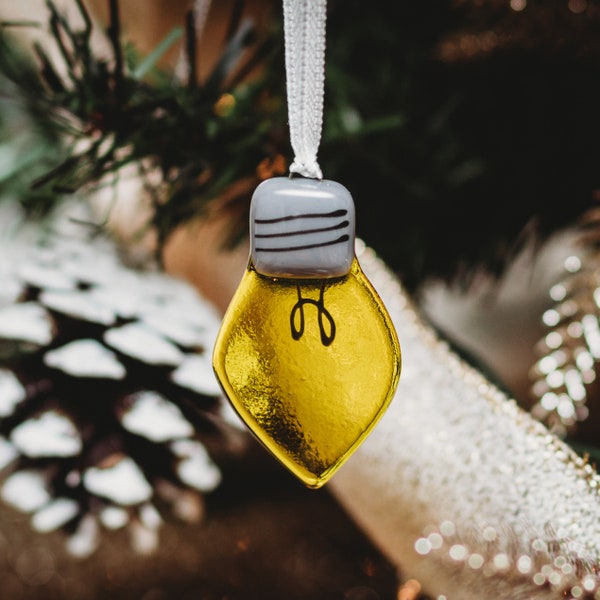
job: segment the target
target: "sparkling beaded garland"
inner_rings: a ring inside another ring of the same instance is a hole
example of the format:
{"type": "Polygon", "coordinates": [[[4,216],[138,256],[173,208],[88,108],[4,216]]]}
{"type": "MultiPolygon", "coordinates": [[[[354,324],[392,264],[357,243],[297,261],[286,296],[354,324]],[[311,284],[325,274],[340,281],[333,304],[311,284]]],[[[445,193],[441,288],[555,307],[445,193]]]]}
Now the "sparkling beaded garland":
{"type": "Polygon", "coordinates": [[[364,270],[380,294],[403,341],[403,374],[396,393],[402,396],[402,403],[392,402],[378,426],[329,485],[333,495],[406,577],[418,578],[426,594],[451,600],[478,600],[482,598],[539,599],[577,598],[600,600],[600,478],[595,468],[471,366],[461,360],[421,317],[395,277],[369,247],[356,252],[364,270]],[[437,538],[442,523],[450,523],[452,530],[437,538]],[[552,574],[558,568],[565,577],[552,574]],[[531,570],[524,571],[529,557],[531,570]]]}

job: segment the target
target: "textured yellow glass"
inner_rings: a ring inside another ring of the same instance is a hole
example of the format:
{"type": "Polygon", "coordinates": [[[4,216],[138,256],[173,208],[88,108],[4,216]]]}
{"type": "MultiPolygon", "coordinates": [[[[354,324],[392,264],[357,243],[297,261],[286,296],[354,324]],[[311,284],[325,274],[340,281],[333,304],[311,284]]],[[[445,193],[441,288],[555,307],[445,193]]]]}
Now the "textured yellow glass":
{"type": "Polygon", "coordinates": [[[277,459],[309,487],[318,488],[326,482],[368,435],[391,401],[400,375],[401,353],[395,330],[386,309],[355,258],[348,276],[332,279],[292,279],[267,277],[259,274],[249,265],[225,315],[214,349],[213,364],[217,378],[234,408],[256,436],[277,459]]]}

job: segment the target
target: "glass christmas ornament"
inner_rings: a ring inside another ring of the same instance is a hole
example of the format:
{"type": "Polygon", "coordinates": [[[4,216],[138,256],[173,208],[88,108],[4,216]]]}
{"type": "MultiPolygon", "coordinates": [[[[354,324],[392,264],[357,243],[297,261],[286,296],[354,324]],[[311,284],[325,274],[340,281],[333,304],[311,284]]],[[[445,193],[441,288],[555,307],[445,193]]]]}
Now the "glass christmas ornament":
{"type": "Polygon", "coordinates": [[[266,180],[255,190],[250,209],[250,257],[246,271],[224,317],[213,351],[213,365],[217,378],[235,410],[259,440],[275,457],[307,486],[317,489],[324,484],[369,434],[392,399],[401,371],[401,352],[394,326],[379,296],[362,271],[354,251],[354,203],[347,189],[334,181],[280,178],[266,180]]]}

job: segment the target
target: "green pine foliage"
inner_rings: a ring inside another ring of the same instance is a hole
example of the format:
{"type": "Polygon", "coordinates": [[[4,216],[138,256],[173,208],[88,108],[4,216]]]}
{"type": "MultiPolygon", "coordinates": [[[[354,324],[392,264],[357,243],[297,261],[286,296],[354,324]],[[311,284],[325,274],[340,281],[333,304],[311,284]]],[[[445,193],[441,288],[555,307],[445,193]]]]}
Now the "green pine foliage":
{"type": "Polygon", "coordinates": [[[359,234],[378,249],[412,290],[428,277],[439,276],[467,284],[477,265],[498,276],[525,239],[531,236],[540,241],[561,228],[573,224],[592,203],[600,181],[600,149],[598,145],[600,85],[600,11],[596,3],[583,3],[581,12],[567,0],[525,3],[524,10],[514,10],[508,0],[409,2],[395,2],[369,9],[359,0],[333,0],[328,25],[328,57],[326,131],[333,136],[324,144],[321,158],[325,175],[341,179],[352,191],[357,205],[359,234]],[[340,131],[344,119],[352,125],[340,131]]]}
{"type": "Polygon", "coordinates": [[[123,167],[134,164],[143,178],[151,171],[154,176],[148,186],[154,209],[152,219],[146,226],[156,228],[161,245],[176,227],[201,215],[208,203],[241,178],[255,175],[258,163],[277,152],[275,118],[282,104],[272,101],[274,83],[263,77],[247,84],[244,76],[261,61],[268,61],[273,52],[273,40],[257,38],[251,24],[239,21],[231,24],[222,55],[206,81],[199,83],[195,70],[196,40],[191,12],[181,30],[173,30],[149,56],[142,56],[121,38],[118,1],[110,0],[111,22],[106,32],[112,46],[112,57],[95,56],[91,48],[92,22],[83,3],[77,2],[84,24],[83,28],[75,29],[50,0],[51,16],[48,26],[65,68],[65,74],[40,44],[33,47],[39,67],[15,50],[16,43],[10,37],[10,26],[29,26],[25,24],[5,24],[0,51],[4,73],[22,97],[34,121],[41,120],[61,143],[63,157],[31,182],[31,190],[44,190],[54,195],[56,201],[76,191],[114,183],[123,167]],[[157,68],[156,64],[164,52],[182,35],[186,36],[188,72],[185,78],[178,78],[157,68]]]}
{"type": "MultiPolygon", "coordinates": [[[[550,234],[573,223],[593,204],[599,178],[600,150],[596,141],[600,115],[596,109],[600,95],[600,12],[594,3],[511,3],[506,0],[436,0],[432,3],[396,2],[370,8],[357,0],[331,0],[328,5],[325,112],[319,160],[326,178],[339,180],[351,190],[357,207],[358,235],[379,252],[412,292],[429,277],[441,277],[467,284],[479,266],[498,276],[526,239],[544,240],[550,234]]],[[[41,47],[34,49],[36,58],[25,70],[15,58],[9,27],[4,27],[0,57],[3,72],[15,83],[34,119],[64,143],[62,159],[36,173],[31,188],[46,199],[95,185],[107,185],[127,163],[161,174],[147,183],[156,208],[151,224],[163,242],[174,228],[203,214],[210,201],[224,194],[235,182],[246,182],[229,198],[236,206],[229,244],[246,236],[247,210],[260,163],[282,157],[292,160],[287,131],[281,7],[273,0],[273,28],[262,37],[239,18],[240,10],[234,10],[221,58],[210,77],[201,83],[195,75],[195,43],[191,15],[147,56],[140,56],[121,34],[117,0],[108,0],[112,17],[107,32],[114,53],[108,59],[96,56],[90,47],[91,23],[81,0],[77,0],[85,26],[74,29],[49,0],[51,22],[37,25],[49,29],[68,67],[66,79],[41,47]],[[183,80],[157,68],[157,61],[170,44],[185,39],[190,68],[183,80]],[[244,76],[257,64],[260,74],[248,80],[244,76]],[[226,95],[232,102],[218,104],[226,95]]]]}

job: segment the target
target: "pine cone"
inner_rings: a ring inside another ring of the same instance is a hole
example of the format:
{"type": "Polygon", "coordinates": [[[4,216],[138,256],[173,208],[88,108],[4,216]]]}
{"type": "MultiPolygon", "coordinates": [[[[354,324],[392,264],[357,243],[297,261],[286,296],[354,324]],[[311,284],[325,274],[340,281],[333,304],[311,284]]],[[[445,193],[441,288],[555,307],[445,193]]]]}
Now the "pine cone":
{"type": "Polygon", "coordinates": [[[9,259],[0,264],[0,437],[1,499],[18,510],[31,515],[31,525],[36,531],[47,532],[62,528],[67,534],[66,549],[78,556],[90,555],[100,542],[100,530],[128,529],[134,549],[149,553],[157,546],[159,528],[165,514],[196,522],[203,516],[203,496],[218,487],[223,475],[218,463],[243,449],[247,435],[222,395],[211,368],[211,349],[220,321],[217,311],[188,284],[153,267],[131,268],[123,263],[113,242],[104,236],[81,235],[91,228],[56,228],[44,234],[26,229],[0,248],[0,255],[9,259]]]}

